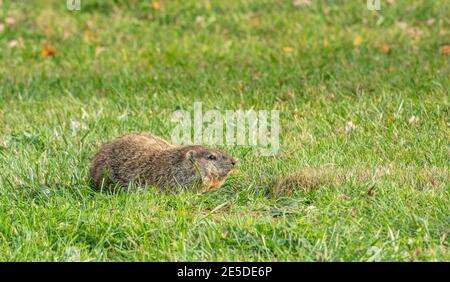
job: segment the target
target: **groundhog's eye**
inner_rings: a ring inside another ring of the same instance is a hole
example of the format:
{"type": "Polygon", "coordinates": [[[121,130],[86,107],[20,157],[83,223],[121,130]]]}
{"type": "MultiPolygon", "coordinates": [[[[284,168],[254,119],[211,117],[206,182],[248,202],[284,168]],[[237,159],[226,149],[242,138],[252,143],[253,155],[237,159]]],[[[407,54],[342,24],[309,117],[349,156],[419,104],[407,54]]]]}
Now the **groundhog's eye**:
{"type": "Polygon", "coordinates": [[[206,157],[210,160],[216,160],[217,158],[215,155],[211,154],[210,154],[206,157]]]}

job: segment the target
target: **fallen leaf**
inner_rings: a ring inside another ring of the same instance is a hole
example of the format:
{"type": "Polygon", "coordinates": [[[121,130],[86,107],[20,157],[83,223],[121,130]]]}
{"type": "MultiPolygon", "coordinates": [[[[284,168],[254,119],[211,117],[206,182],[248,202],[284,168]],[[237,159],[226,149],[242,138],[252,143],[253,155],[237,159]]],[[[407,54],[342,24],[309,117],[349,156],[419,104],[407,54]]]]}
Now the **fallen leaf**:
{"type": "Polygon", "coordinates": [[[47,27],[45,30],[45,33],[47,37],[49,37],[54,33],[52,28],[51,27],[47,27]]]}
{"type": "Polygon", "coordinates": [[[356,125],[353,124],[352,121],[351,121],[347,122],[347,123],[345,127],[345,133],[351,132],[352,131],[356,129],[356,125]]]}
{"type": "Polygon", "coordinates": [[[431,177],[431,180],[430,181],[433,186],[434,187],[438,187],[439,185],[436,180],[435,178],[431,177]]]}
{"type": "Polygon", "coordinates": [[[416,40],[420,39],[423,34],[423,32],[419,29],[416,27],[411,26],[410,28],[407,24],[408,23],[398,23],[398,26],[404,31],[406,35],[410,37],[411,39],[416,40]]]}
{"type": "Polygon", "coordinates": [[[391,50],[391,46],[389,44],[385,43],[381,46],[381,49],[382,53],[387,54],[389,54],[391,50]]]}
{"type": "Polygon", "coordinates": [[[395,119],[396,120],[394,115],[393,114],[389,114],[388,117],[389,124],[390,123],[395,123],[395,119]]]}
{"type": "Polygon", "coordinates": [[[418,123],[419,122],[419,118],[415,116],[411,116],[408,121],[408,122],[410,125],[414,125],[418,123]]]}
{"type": "Polygon", "coordinates": [[[95,28],[95,22],[92,18],[86,21],[86,22],[88,29],[92,29],[91,30],[95,28]]]}
{"type": "Polygon", "coordinates": [[[404,30],[405,29],[409,26],[408,25],[406,22],[397,22],[397,25],[399,28],[404,30]]]}
{"type": "Polygon", "coordinates": [[[205,21],[205,17],[204,16],[200,16],[200,15],[196,17],[195,22],[197,25],[204,25],[205,21]]]}
{"type": "Polygon", "coordinates": [[[357,212],[356,208],[351,208],[350,210],[351,214],[353,217],[356,216],[356,210],[357,212]]]}
{"type": "Polygon", "coordinates": [[[283,47],[283,52],[286,54],[290,54],[294,52],[294,48],[290,47],[283,47]]]}
{"type": "Polygon", "coordinates": [[[8,42],[8,47],[11,48],[16,48],[19,44],[18,40],[12,40],[8,42]]]}
{"type": "Polygon", "coordinates": [[[422,252],[420,247],[418,248],[414,251],[414,255],[415,257],[419,256],[422,252]]]}
{"type": "Polygon", "coordinates": [[[375,196],[375,192],[372,190],[374,190],[373,187],[370,187],[368,190],[367,195],[371,197],[374,197],[375,196]]]}
{"type": "Polygon", "coordinates": [[[449,54],[450,54],[450,45],[444,45],[446,46],[442,46],[440,49],[440,53],[442,54],[446,54],[444,55],[449,54]]]}
{"type": "Polygon", "coordinates": [[[106,48],[101,46],[97,46],[95,49],[95,55],[97,56],[101,54],[101,53],[105,51],[106,48]]]}
{"type": "Polygon", "coordinates": [[[88,130],[88,126],[85,124],[81,122],[75,120],[71,120],[70,123],[70,127],[72,131],[72,134],[75,135],[80,129],[83,130],[88,130]]]}
{"type": "Polygon", "coordinates": [[[435,19],[433,18],[431,18],[427,20],[427,25],[430,26],[434,24],[435,23],[435,19]]]}
{"type": "Polygon", "coordinates": [[[363,40],[362,36],[358,35],[357,34],[354,38],[353,43],[354,46],[358,46],[362,44],[363,40]]]}
{"type": "Polygon", "coordinates": [[[260,25],[259,15],[254,13],[249,13],[251,14],[248,14],[249,25],[254,28],[259,27],[260,25]]]}
{"type": "Polygon", "coordinates": [[[65,30],[63,35],[64,39],[69,39],[71,37],[71,33],[70,32],[66,30],[66,32],[65,30]]]}
{"type": "Polygon", "coordinates": [[[295,93],[293,91],[289,91],[285,93],[284,97],[286,97],[288,99],[294,99],[295,97],[295,93]]]}
{"type": "Polygon", "coordinates": [[[226,230],[222,233],[222,237],[224,238],[228,237],[229,233],[228,230],[226,230]]]}
{"type": "Polygon", "coordinates": [[[5,20],[6,25],[11,26],[15,25],[16,23],[16,22],[15,18],[14,18],[10,16],[8,17],[6,17],[5,20]]]}
{"type": "Polygon", "coordinates": [[[152,4],[153,9],[158,10],[162,9],[161,8],[161,3],[158,1],[154,1],[152,4]]]}
{"type": "Polygon", "coordinates": [[[41,51],[42,58],[43,57],[48,57],[56,55],[57,49],[52,46],[47,42],[46,43],[45,42],[41,51]]]}
{"type": "Polygon", "coordinates": [[[444,232],[440,238],[441,244],[446,241],[447,237],[447,234],[445,233],[444,232]]]}
{"type": "Polygon", "coordinates": [[[257,69],[253,69],[251,70],[251,74],[253,78],[254,79],[258,79],[260,75],[258,70],[257,69]]]}
{"type": "Polygon", "coordinates": [[[316,211],[317,209],[317,207],[313,205],[310,205],[306,207],[305,210],[306,211],[316,211]]]}
{"type": "Polygon", "coordinates": [[[88,30],[86,30],[83,34],[83,40],[86,42],[93,41],[95,39],[95,35],[92,31],[88,30]]]}

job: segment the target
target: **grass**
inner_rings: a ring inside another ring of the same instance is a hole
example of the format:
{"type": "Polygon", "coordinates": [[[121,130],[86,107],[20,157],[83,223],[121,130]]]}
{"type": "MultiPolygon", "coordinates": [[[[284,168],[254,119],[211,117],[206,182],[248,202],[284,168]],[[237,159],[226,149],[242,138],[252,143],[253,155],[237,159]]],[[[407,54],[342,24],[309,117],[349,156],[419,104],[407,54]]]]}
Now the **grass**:
{"type": "Polygon", "coordinates": [[[449,56],[439,50],[450,41],[449,7],[444,0],[395,1],[391,5],[382,0],[382,11],[367,11],[366,1],[317,1],[298,8],[289,1],[161,1],[161,8],[149,1],[104,1],[82,0],[81,12],[69,12],[61,1],[6,1],[0,5],[0,116],[0,261],[235,261],[449,261],[450,200],[449,169],[449,56]],[[219,147],[239,160],[239,168],[220,189],[200,195],[190,192],[167,194],[151,189],[129,193],[98,193],[89,188],[88,162],[99,144],[127,132],[150,131],[168,139],[175,125],[169,118],[176,108],[191,110],[195,100],[202,102],[204,109],[232,110],[242,109],[280,110],[281,148],[274,158],[255,155],[256,147],[226,146],[219,147]],[[295,180],[285,195],[273,194],[274,181],[290,174],[308,178],[295,180]],[[46,42],[57,50],[54,56],[43,57],[42,50],[46,42]],[[318,179],[326,171],[326,181],[318,179]],[[419,122],[408,122],[413,115],[419,122]],[[357,127],[348,128],[349,120],[357,127]]]}

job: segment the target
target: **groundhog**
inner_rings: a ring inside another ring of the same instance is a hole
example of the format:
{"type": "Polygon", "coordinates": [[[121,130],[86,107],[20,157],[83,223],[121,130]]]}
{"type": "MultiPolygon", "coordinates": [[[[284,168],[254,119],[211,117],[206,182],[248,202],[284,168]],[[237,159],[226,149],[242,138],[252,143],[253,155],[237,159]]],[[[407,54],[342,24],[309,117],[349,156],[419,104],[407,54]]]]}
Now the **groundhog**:
{"type": "Polygon", "coordinates": [[[93,186],[98,189],[105,187],[121,187],[126,190],[129,184],[133,182],[145,186],[154,186],[164,190],[174,191],[177,187],[196,188],[203,192],[219,187],[224,183],[225,179],[234,168],[236,163],[235,159],[220,151],[199,145],[190,145],[184,146],[174,145],[150,133],[134,134],[125,135],[103,145],[92,160],[90,171],[93,186]]]}

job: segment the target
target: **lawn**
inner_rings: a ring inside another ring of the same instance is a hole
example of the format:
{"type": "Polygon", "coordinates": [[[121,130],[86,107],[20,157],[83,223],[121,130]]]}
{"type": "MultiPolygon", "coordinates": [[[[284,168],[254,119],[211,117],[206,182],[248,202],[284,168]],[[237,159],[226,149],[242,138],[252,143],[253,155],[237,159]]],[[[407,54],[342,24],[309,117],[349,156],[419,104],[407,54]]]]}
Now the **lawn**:
{"type": "Polygon", "coordinates": [[[3,1],[0,8],[0,261],[432,261],[450,261],[450,115],[449,100],[450,78],[450,6],[446,0],[382,1],[381,11],[368,11],[365,1],[294,1],[290,0],[194,1],[105,1],[81,0],[81,11],[68,11],[64,1],[3,1]],[[252,146],[216,146],[239,160],[238,167],[221,188],[202,194],[192,192],[164,193],[152,188],[120,193],[97,192],[90,187],[89,161],[101,143],[126,133],[150,131],[169,140],[174,126],[171,115],[176,109],[192,110],[194,102],[201,102],[205,110],[278,110],[280,114],[280,150],[275,156],[260,156],[252,146]],[[296,171],[302,180],[288,190],[276,182],[296,171]]]}

